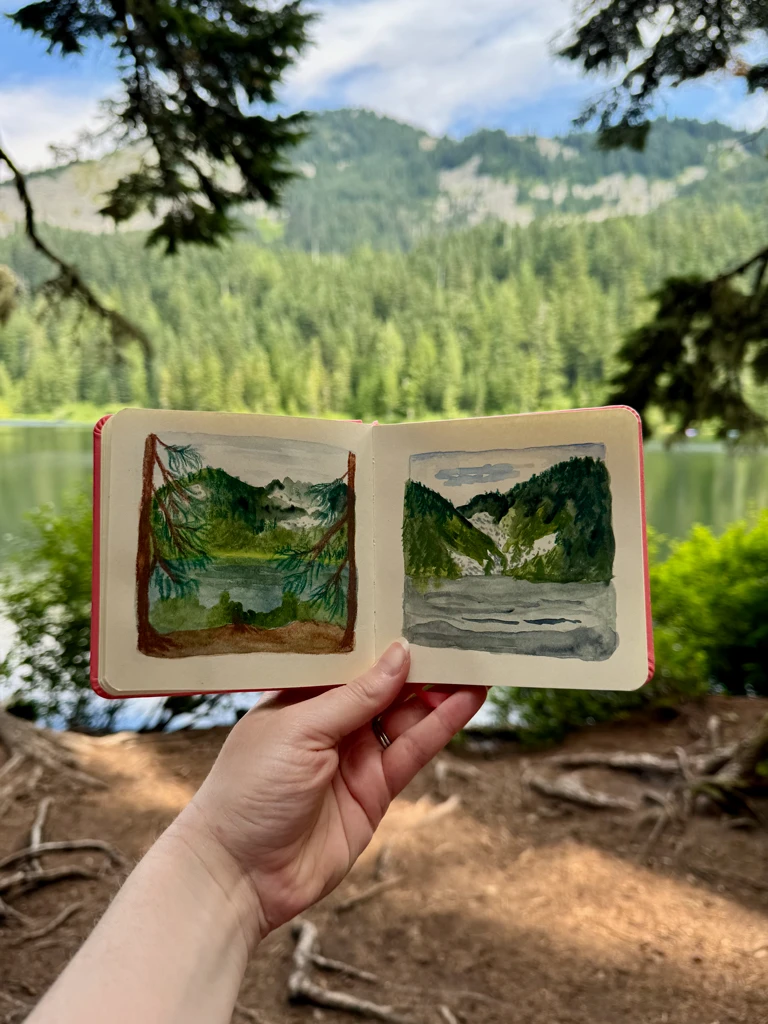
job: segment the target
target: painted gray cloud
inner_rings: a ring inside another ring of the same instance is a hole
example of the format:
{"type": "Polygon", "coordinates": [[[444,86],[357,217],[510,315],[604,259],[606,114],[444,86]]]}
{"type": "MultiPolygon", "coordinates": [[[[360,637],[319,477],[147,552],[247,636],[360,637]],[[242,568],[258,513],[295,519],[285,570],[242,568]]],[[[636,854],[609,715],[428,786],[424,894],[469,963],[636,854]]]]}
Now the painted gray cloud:
{"type": "Polygon", "coordinates": [[[496,483],[507,480],[512,480],[520,476],[520,471],[511,464],[505,463],[499,463],[473,467],[458,467],[440,470],[436,473],[435,478],[444,482],[444,486],[462,486],[472,484],[483,485],[496,483]]]}

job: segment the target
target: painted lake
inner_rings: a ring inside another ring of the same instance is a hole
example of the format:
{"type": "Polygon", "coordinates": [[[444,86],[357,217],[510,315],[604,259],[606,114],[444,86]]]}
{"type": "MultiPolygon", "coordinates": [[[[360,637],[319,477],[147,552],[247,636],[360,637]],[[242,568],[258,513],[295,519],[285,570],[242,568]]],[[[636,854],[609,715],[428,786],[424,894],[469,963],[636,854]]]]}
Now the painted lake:
{"type": "Polygon", "coordinates": [[[469,576],[454,580],[441,580],[436,587],[431,581],[427,589],[406,578],[404,626],[406,637],[413,643],[431,647],[452,648],[599,661],[607,659],[615,651],[618,641],[615,631],[616,609],[615,588],[611,583],[534,583],[502,576],[469,576]]]}
{"type": "MultiPolygon", "coordinates": [[[[228,558],[214,561],[204,569],[193,573],[198,582],[197,598],[200,604],[207,608],[212,608],[217,605],[223,592],[227,592],[231,601],[241,603],[246,611],[265,613],[280,607],[283,599],[283,574],[279,563],[271,560],[251,558],[245,559],[228,558]]],[[[320,569],[317,573],[314,585],[325,583],[335,573],[335,566],[331,565],[320,569]]],[[[161,597],[155,585],[150,588],[150,598],[153,603],[161,597]]],[[[307,586],[296,596],[303,600],[311,588],[307,586]]]]}

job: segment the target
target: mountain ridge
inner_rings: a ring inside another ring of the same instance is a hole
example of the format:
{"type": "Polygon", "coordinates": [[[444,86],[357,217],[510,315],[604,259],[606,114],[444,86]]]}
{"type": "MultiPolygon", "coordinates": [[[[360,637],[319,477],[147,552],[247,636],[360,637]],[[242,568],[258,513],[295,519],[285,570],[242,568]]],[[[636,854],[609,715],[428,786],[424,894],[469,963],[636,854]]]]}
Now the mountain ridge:
{"type": "Polygon", "coordinates": [[[459,507],[425,484],[408,480],[405,491],[403,540],[406,575],[414,579],[454,579],[468,575],[507,575],[533,582],[611,582],[616,544],[612,526],[612,500],[608,470],[603,460],[584,455],[563,460],[513,486],[508,492],[488,491],[476,495],[459,507]],[[500,547],[474,518],[486,514],[507,539],[500,547]]]}
{"type": "MultiPolygon", "coordinates": [[[[687,196],[702,195],[721,201],[737,193],[742,200],[768,184],[768,164],[750,135],[715,122],[658,119],[645,152],[598,150],[593,135],[573,132],[560,137],[512,136],[501,130],[481,129],[461,139],[433,136],[416,127],[363,110],[344,109],[314,115],[309,138],[295,151],[293,163],[301,177],[289,186],[280,211],[252,203],[240,212],[245,229],[266,243],[314,251],[347,251],[365,245],[381,248],[409,248],[422,237],[491,220],[523,226],[545,218],[592,221],[627,215],[642,215],[687,196]]],[[[28,184],[42,224],[99,234],[113,231],[112,223],[99,216],[100,196],[144,157],[147,148],[137,145],[92,161],[74,163],[30,175],[28,184]]],[[[0,185],[0,235],[10,233],[22,220],[22,210],[11,183],[0,185]]],[[[145,212],[120,230],[149,231],[155,220],[145,212]]]]}

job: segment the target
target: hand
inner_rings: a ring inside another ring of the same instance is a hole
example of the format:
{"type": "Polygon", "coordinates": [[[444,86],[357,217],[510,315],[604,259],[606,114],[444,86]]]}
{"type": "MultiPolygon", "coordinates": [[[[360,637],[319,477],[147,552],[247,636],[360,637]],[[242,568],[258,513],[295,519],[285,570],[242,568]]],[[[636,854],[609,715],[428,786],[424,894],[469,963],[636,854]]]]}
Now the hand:
{"type": "Polygon", "coordinates": [[[372,669],[351,684],[323,691],[291,690],[267,696],[234,727],[205,783],[175,825],[176,830],[218,876],[217,881],[242,904],[244,892],[250,897],[241,917],[249,945],[332,891],[342,881],[370,840],[391,801],[480,708],[487,692],[485,687],[422,691],[416,686],[404,686],[411,661],[406,640],[392,644],[372,669]],[[384,750],[371,729],[371,720],[379,715],[392,744],[384,750]]]}

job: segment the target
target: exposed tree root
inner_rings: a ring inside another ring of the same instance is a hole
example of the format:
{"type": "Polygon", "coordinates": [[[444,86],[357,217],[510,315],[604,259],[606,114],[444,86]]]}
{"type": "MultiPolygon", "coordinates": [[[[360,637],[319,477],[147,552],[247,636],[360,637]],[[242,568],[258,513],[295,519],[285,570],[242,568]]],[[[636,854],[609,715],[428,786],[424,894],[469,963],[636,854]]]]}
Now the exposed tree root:
{"type": "Polygon", "coordinates": [[[353,908],[374,898],[382,893],[391,889],[399,885],[402,879],[398,875],[393,877],[377,882],[361,892],[348,897],[336,905],[335,909],[337,913],[343,913],[353,908]]]}
{"type": "Polygon", "coordinates": [[[768,825],[768,818],[751,798],[768,796],[768,780],[764,770],[768,762],[768,713],[755,727],[737,743],[723,745],[723,725],[719,716],[712,715],[707,722],[706,735],[711,748],[709,752],[693,754],[678,746],[672,756],[618,751],[558,755],[542,763],[562,770],[558,775],[535,773],[529,767],[524,772],[524,781],[531,788],[544,795],[598,809],[640,811],[642,797],[661,803],[660,809],[643,815],[641,823],[652,822],[651,830],[641,850],[640,859],[646,860],[668,827],[685,827],[694,812],[714,807],[740,821],[768,825]],[[586,786],[576,775],[568,774],[573,769],[597,767],[634,773],[660,775],[672,780],[672,785],[665,793],[649,790],[635,798],[619,796],[586,786]]]}
{"type": "Polygon", "coordinates": [[[360,1016],[393,1024],[414,1024],[413,1020],[399,1014],[392,1006],[379,1004],[342,992],[324,988],[313,981],[310,972],[317,956],[318,931],[315,925],[308,921],[298,921],[294,927],[294,935],[296,942],[293,958],[293,968],[288,981],[288,992],[290,1001],[294,1003],[310,1003],[319,1007],[347,1012],[360,1016]]]}
{"type": "MultiPolygon", "coordinates": [[[[10,759],[2,766],[0,778],[12,778],[22,771],[28,771],[27,761],[34,763],[84,787],[105,788],[107,783],[83,771],[78,758],[59,741],[45,731],[30,723],[17,718],[0,708],[0,742],[6,749],[10,759]]],[[[0,790],[0,800],[7,794],[0,790]]]]}
{"type": "Polygon", "coordinates": [[[31,827],[29,846],[7,855],[0,863],[0,884],[0,922],[4,920],[13,921],[25,928],[18,942],[45,938],[83,907],[81,903],[71,904],[48,922],[36,921],[17,910],[2,897],[16,898],[44,886],[71,879],[97,879],[104,873],[72,863],[51,867],[42,866],[41,859],[55,853],[64,852],[97,851],[104,854],[109,862],[123,868],[127,863],[122,854],[110,844],[101,840],[76,840],[44,842],[43,831],[49,810],[53,802],[52,797],[44,797],[40,802],[31,827]]]}
{"type": "Polygon", "coordinates": [[[525,780],[531,788],[544,795],[569,801],[592,809],[637,811],[640,806],[640,800],[617,796],[589,788],[575,775],[562,775],[551,778],[536,774],[529,770],[525,780]]]}
{"type": "Polygon", "coordinates": [[[65,908],[58,914],[54,916],[51,920],[44,924],[26,931],[15,941],[17,945],[46,937],[54,931],[82,909],[83,904],[78,902],[71,905],[65,908]]]}

